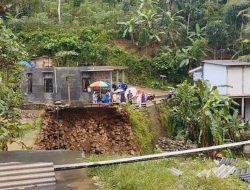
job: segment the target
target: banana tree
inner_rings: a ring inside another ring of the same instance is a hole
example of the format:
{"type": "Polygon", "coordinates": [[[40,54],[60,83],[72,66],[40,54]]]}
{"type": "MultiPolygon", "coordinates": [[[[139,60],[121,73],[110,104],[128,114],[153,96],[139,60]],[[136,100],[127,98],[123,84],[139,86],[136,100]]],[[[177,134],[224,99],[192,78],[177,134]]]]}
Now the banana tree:
{"type": "Polygon", "coordinates": [[[151,10],[149,10],[144,13],[139,10],[138,9],[138,13],[139,17],[137,22],[138,26],[139,34],[139,44],[146,47],[146,53],[147,51],[147,47],[151,44],[149,43],[160,42],[161,40],[160,35],[164,34],[163,33],[163,32],[157,30],[156,26],[157,26],[155,20],[156,22],[156,17],[157,13],[156,13],[151,10]]]}
{"type": "Polygon", "coordinates": [[[175,129],[179,130],[183,130],[185,135],[185,140],[190,139],[197,142],[200,147],[220,144],[226,141],[226,138],[232,141],[239,140],[240,130],[249,128],[249,125],[240,120],[238,116],[237,103],[233,101],[230,97],[222,96],[219,95],[217,87],[211,87],[205,82],[199,81],[193,86],[186,82],[185,82],[178,86],[176,94],[176,97],[170,100],[170,105],[172,109],[170,113],[170,120],[175,129]]]}
{"type": "Polygon", "coordinates": [[[179,15],[182,11],[179,11],[173,14],[169,11],[165,11],[161,9],[160,10],[161,12],[160,17],[158,20],[160,21],[159,26],[160,24],[160,27],[164,33],[165,33],[164,38],[166,42],[169,38],[170,39],[170,43],[175,47],[177,46],[176,43],[176,41],[180,41],[182,36],[182,34],[186,27],[184,23],[184,19],[183,17],[179,15]]]}
{"type": "Polygon", "coordinates": [[[243,37],[243,33],[247,33],[250,31],[246,30],[249,28],[245,27],[250,25],[248,24],[250,19],[250,7],[245,9],[244,9],[239,12],[237,16],[237,17],[241,17],[243,21],[241,24],[241,26],[240,39],[244,38],[243,37]]]}
{"type": "Polygon", "coordinates": [[[130,35],[133,45],[135,40],[134,37],[134,30],[136,25],[136,21],[138,21],[134,18],[130,19],[129,21],[125,22],[118,22],[118,25],[121,25],[125,27],[125,29],[123,33],[123,36],[121,37],[125,38],[128,33],[130,34],[128,35],[130,35]]]}

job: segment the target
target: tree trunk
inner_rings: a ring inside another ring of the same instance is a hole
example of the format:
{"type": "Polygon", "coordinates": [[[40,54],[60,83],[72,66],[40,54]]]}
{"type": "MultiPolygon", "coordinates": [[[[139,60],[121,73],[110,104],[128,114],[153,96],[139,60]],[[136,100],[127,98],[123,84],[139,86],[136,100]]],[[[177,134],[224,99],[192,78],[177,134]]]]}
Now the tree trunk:
{"type": "Polygon", "coordinates": [[[60,24],[61,20],[61,0],[58,0],[58,21],[60,24]]]}
{"type": "Polygon", "coordinates": [[[132,44],[134,44],[134,36],[132,32],[131,35],[132,44]]]}
{"type": "Polygon", "coordinates": [[[189,3],[190,4],[190,8],[188,16],[188,20],[187,23],[188,21],[187,26],[187,36],[189,32],[190,19],[191,15],[191,10],[192,0],[190,0],[189,3]]]}
{"type": "Polygon", "coordinates": [[[213,55],[214,59],[215,60],[217,56],[216,53],[216,49],[214,47],[213,51],[213,55]]]}

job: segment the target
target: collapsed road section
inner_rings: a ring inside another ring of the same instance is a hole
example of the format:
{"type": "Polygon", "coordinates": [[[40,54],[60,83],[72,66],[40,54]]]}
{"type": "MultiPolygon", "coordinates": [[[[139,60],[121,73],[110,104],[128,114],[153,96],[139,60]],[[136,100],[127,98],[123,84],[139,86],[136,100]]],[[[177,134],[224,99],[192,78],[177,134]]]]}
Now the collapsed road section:
{"type": "Polygon", "coordinates": [[[36,149],[43,150],[68,149],[69,150],[80,150],[89,153],[101,154],[102,153],[120,153],[133,154],[139,150],[133,134],[132,126],[129,120],[129,115],[125,110],[112,107],[87,107],[75,108],[71,108],[65,108],[59,109],[51,108],[47,108],[40,132],[36,144],[36,149]]]}

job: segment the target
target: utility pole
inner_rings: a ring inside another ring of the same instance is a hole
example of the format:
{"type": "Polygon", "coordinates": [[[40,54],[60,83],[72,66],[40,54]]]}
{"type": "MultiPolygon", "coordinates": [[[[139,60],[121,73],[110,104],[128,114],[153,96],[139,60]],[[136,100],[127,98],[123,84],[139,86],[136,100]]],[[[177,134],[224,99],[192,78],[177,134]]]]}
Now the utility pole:
{"type": "Polygon", "coordinates": [[[162,88],[164,84],[164,80],[166,77],[166,75],[160,75],[160,77],[162,80],[162,88]]]}
{"type": "Polygon", "coordinates": [[[71,105],[71,96],[70,85],[70,81],[68,76],[66,79],[67,83],[68,93],[68,104],[71,105]]]}
{"type": "Polygon", "coordinates": [[[61,23],[61,0],[58,0],[58,22],[61,23]]]}

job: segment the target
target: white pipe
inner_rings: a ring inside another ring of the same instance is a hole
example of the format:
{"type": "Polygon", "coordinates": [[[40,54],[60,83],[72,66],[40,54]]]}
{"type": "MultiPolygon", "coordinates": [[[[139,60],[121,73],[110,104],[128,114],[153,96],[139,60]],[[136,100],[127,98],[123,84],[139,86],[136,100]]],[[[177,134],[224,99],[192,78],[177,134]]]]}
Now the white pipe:
{"type": "Polygon", "coordinates": [[[208,147],[192,149],[180,151],[166,152],[161,153],[157,154],[153,154],[149,155],[141,156],[112,160],[101,161],[91,162],[73,164],[57,165],[53,166],[55,171],[68,170],[77,169],[94,167],[111,165],[127,163],[139,162],[143,161],[161,159],[169,157],[179,156],[183,155],[192,154],[203,152],[205,152],[222,149],[237,147],[250,144],[250,140],[246,141],[239,142],[226,144],[208,147]]]}

